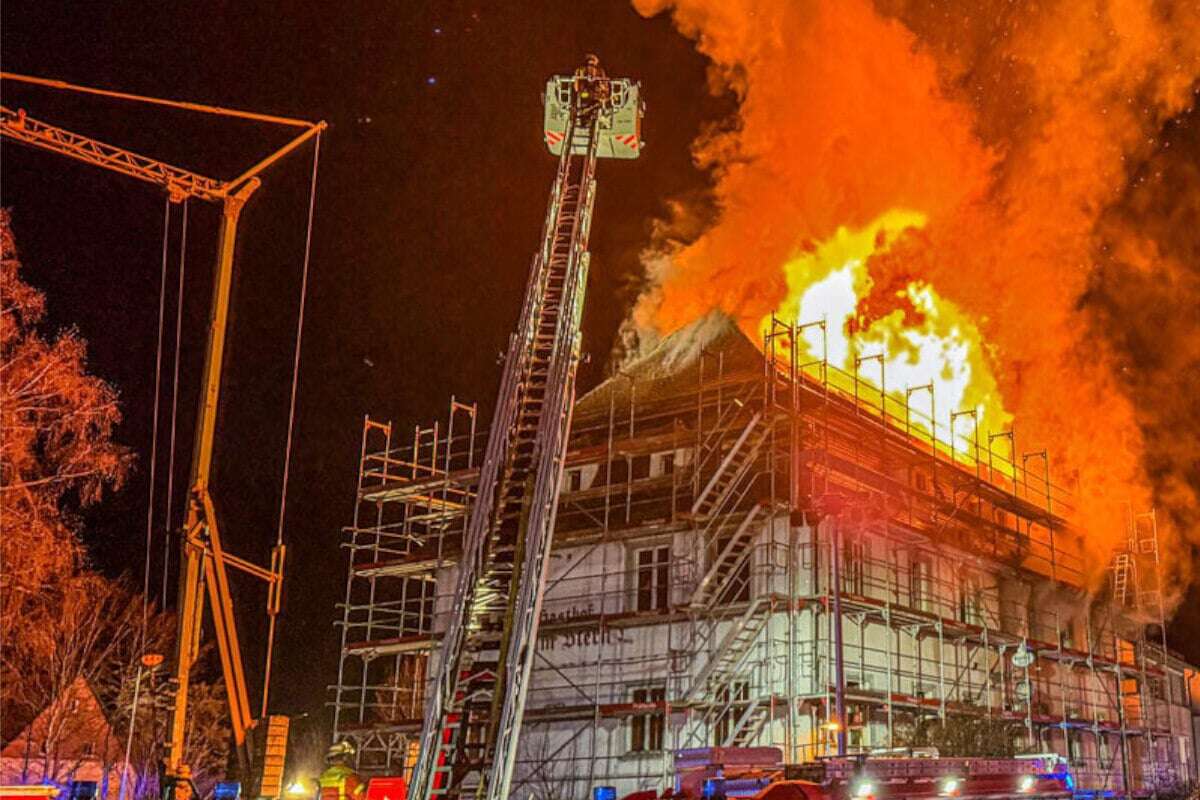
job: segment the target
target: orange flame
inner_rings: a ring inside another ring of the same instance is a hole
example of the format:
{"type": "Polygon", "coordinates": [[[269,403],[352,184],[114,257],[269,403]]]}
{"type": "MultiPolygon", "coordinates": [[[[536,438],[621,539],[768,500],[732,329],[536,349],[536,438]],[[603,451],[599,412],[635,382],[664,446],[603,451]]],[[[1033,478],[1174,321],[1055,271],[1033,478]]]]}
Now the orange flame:
{"type": "MultiPolygon", "coordinates": [[[[710,87],[739,99],[737,124],[714,126],[694,143],[695,162],[713,175],[717,220],[697,220],[688,205],[676,205],[645,258],[647,285],[631,318],[646,342],[719,308],[735,318],[747,333],[756,335],[773,312],[801,325],[827,316],[830,356],[843,365],[883,352],[888,392],[919,382],[936,383],[939,427],[961,406],[977,409],[981,430],[997,432],[1012,420],[1019,453],[1048,448],[1053,478],[1076,493],[1076,518],[1098,572],[1127,538],[1128,509],[1165,505],[1177,521],[1194,517],[1198,505],[1185,452],[1147,474],[1142,429],[1159,410],[1133,406],[1109,321],[1088,308],[1100,253],[1136,251],[1141,233],[1128,234],[1104,215],[1129,192],[1130,167],[1158,154],[1163,123],[1193,107],[1200,70],[1200,17],[1173,0],[1117,0],[1102,4],[982,0],[969,8],[898,0],[828,0],[814,3],[762,0],[633,0],[644,15],[670,10],[676,25],[710,61],[710,87]]],[[[1184,554],[1178,528],[1165,549],[1184,554]]],[[[1165,563],[1182,575],[1187,559],[1166,557],[1165,563]]],[[[816,348],[815,332],[805,328],[805,346],[816,348]]]]}
{"type": "MultiPolygon", "coordinates": [[[[891,210],[857,231],[842,227],[810,251],[799,254],[783,266],[789,294],[772,314],[799,327],[800,364],[822,361],[886,391],[891,398],[917,409],[916,424],[929,430],[928,420],[933,419],[938,429],[970,437],[976,427],[985,433],[1004,430],[1012,418],[1003,406],[979,330],[967,314],[925,282],[912,279],[894,290],[888,312],[868,317],[863,310],[874,283],[867,266],[870,256],[886,253],[895,240],[909,230],[925,225],[926,217],[915,211],[891,210]],[[953,425],[952,414],[964,410],[975,412],[961,424],[953,425]],[[930,392],[909,391],[927,385],[930,392]]],[[[760,332],[769,331],[772,317],[768,314],[759,325],[760,332]]]]}

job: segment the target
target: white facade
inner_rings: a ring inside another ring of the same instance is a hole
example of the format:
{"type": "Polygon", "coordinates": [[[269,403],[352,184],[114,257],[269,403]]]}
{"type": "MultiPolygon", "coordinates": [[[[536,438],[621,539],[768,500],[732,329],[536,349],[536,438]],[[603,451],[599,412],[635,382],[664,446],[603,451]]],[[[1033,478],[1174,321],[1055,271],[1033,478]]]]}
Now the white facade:
{"type": "MultiPolygon", "coordinates": [[[[1154,615],[1134,608],[1115,588],[1091,595],[1082,588],[1081,534],[1061,516],[1070,499],[1051,483],[999,458],[967,460],[964,444],[911,435],[911,413],[888,402],[887,419],[832,383],[764,384],[761,354],[740,337],[716,360],[722,370],[744,369],[749,378],[682,376],[654,363],[632,367],[633,380],[612,379],[579,403],[563,484],[512,796],[585,800],[596,785],[615,785],[619,794],[670,785],[675,749],[716,745],[775,745],[791,763],[834,752],[835,606],[841,605],[846,740],[850,751],[912,745],[968,718],[1008,723],[1019,750],[1062,753],[1083,789],[1142,794],[1196,778],[1196,753],[1184,679],[1195,673],[1146,635],[1154,615]],[[840,580],[832,579],[836,538],[840,580]]],[[[407,451],[392,448],[390,425],[379,457],[370,454],[367,433],[385,427],[368,420],[343,626],[343,660],[335,697],[338,733],[359,741],[366,767],[392,771],[412,761],[424,676],[455,600],[455,546],[469,501],[472,460],[451,444],[407,451]],[[388,464],[420,465],[431,451],[443,460],[395,477],[388,464]]]]}

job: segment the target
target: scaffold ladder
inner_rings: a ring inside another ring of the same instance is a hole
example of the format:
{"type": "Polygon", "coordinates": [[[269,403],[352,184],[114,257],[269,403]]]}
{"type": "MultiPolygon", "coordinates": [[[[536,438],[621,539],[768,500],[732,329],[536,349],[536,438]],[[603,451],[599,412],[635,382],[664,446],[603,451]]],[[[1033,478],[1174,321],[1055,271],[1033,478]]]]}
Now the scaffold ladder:
{"type": "Polygon", "coordinates": [[[1112,591],[1114,599],[1119,606],[1125,606],[1128,602],[1128,592],[1132,577],[1131,574],[1134,568],[1133,556],[1127,552],[1119,552],[1114,557],[1112,569],[1112,591]]]}
{"type": "Polygon", "coordinates": [[[508,797],[535,647],[563,466],[569,434],[580,345],[580,326],[588,264],[587,246],[594,196],[596,158],[612,153],[616,131],[641,109],[634,83],[606,78],[591,62],[572,78],[553,78],[547,90],[547,142],[562,149],[544,224],[541,248],[534,257],[518,327],[510,339],[497,403],[481,468],[477,494],[466,529],[452,612],[441,644],[439,661],[426,701],[419,758],[413,772],[412,795],[417,800],[468,796],[497,800],[508,797]],[[551,131],[552,107],[566,111],[565,129],[551,131]]]}

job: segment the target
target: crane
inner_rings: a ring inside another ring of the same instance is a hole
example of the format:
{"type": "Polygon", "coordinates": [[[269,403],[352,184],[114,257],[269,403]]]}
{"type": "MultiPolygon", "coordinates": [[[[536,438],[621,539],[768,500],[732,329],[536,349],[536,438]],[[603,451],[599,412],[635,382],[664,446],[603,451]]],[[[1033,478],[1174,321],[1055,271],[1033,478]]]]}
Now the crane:
{"type": "Polygon", "coordinates": [[[519,322],[509,340],[495,412],[464,537],[453,612],[441,643],[439,664],[426,702],[418,759],[413,772],[412,795],[417,800],[468,795],[487,800],[505,800],[509,794],[545,588],[559,489],[570,429],[581,336],[580,327],[589,259],[587,249],[596,184],[596,158],[638,158],[641,149],[640,128],[643,111],[639,83],[606,77],[594,55],[571,76],[553,76],[544,93],[544,136],[550,152],[559,156],[538,251],[533,258],[519,322]]]}
{"type": "MultiPolygon", "coordinates": [[[[326,124],[117,92],[11,73],[0,73],[0,78],[52,88],[241,118],[302,129],[297,136],[232,180],[213,179],[50,124],[27,115],[24,110],[0,107],[0,137],[125,175],[163,188],[175,204],[191,198],[220,204],[222,212],[207,335],[206,354],[192,456],[188,502],[182,535],[174,679],[176,684],[168,742],[167,771],[169,777],[180,776],[188,715],[188,689],[191,670],[198,655],[206,588],[227,695],[233,742],[244,775],[253,761],[246,734],[257,722],[251,711],[227,571],[231,567],[265,581],[268,587],[267,611],[273,633],[280,600],[283,575],[284,545],[277,543],[268,569],[229,553],[223,547],[210,483],[238,223],[244,205],[261,184],[260,173],[306,142],[319,137],[326,124]]],[[[256,792],[261,796],[278,796],[282,762],[270,783],[260,780],[256,792]]],[[[264,684],[263,713],[265,717],[267,688],[264,684]]],[[[273,727],[286,731],[286,719],[273,727]]]]}

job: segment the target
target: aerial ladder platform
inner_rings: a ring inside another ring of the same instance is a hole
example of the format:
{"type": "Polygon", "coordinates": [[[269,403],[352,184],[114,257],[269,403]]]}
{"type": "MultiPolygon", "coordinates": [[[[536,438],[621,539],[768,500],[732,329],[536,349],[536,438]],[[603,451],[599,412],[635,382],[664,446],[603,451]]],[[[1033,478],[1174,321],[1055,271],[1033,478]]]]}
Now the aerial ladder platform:
{"type": "Polygon", "coordinates": [[[413,771],[411,796],[416,799],[473,797],[500,800],[509,796],[545,587],[559,491],[571,423],[589,257],[587,249],[596,184],[595,171],[597,158],[635,159],[640,155],[643,105],[638,82],[607,77],[593,55],[573,75],[551,77],[544,95],[544,137],[550,152],[559,157],[539,248],[533,258],[520,319],[507,348],[497,403],[480,472],[477,495],[464,536],[453,610],[442,638],[437,668],[427,695],[418,759],[413,771]]]}

